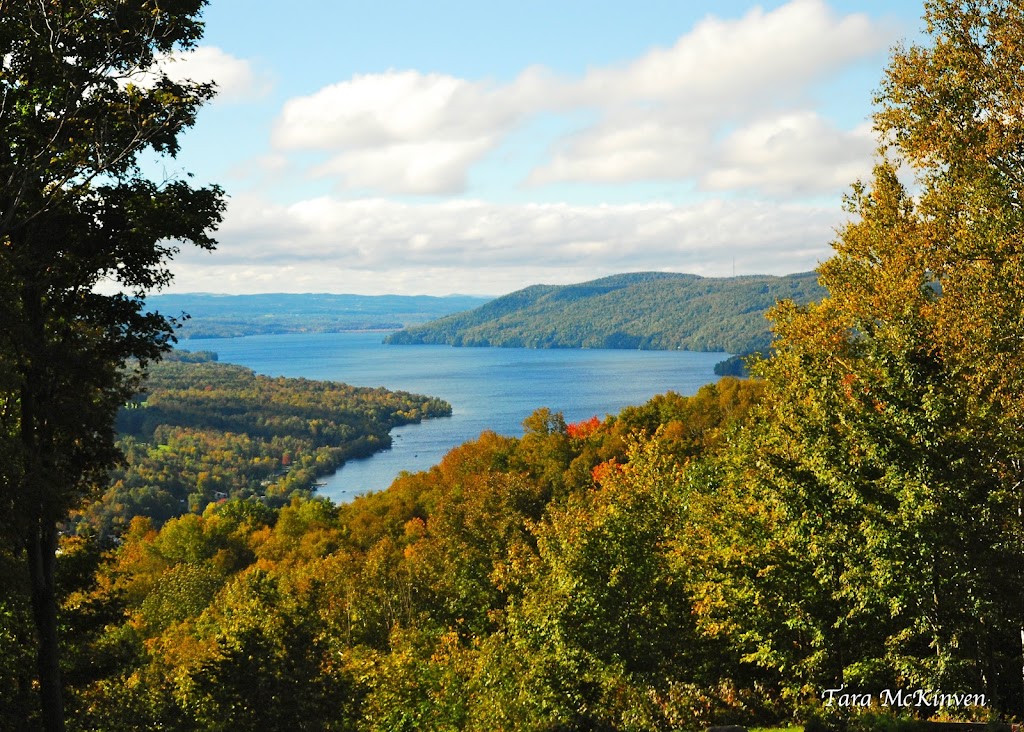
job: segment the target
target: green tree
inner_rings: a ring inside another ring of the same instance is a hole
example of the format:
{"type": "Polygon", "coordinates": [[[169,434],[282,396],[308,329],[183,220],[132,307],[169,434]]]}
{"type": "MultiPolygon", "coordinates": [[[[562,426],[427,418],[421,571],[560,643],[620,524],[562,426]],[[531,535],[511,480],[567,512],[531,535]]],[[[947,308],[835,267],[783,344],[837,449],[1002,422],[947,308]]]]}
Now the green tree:
{"type": "Polygon", "coordinates": [[[921,188],[918,210],[925,228],[924,263],[930,278],[941,284],[942,296],[935,303],[936,345],[953,370],[980,399],[997,404],[1012,424],[1018,423],[1024,408],[1016,397],[1024,377],[1024,366],[1018,356],[1024,335],[1024,299],[1018,296],[1024,277],[1022,196],[1024,192],[1024,93],[1020,90],[1024,79],[1024,9],[1017,3],[1000,0],[976,0],[967,3],[933,0],[927,3],[925,18],[932,45],[897,52],[883,81],[876,124],[884,139],[893,139],[892,154],[912,167],[921,188]]]}
{"type": "Polygon", "coordinates": [[[687,592],[685,570],[679,565],[676,538],[682,534],[687,504],[678,467],[665,457],[655,441],[634,443],[626,468],[608,473],[598,488],[570,495],[562,505],[551,509],[537,529],[537,560],[526,565],[523,596],[510,601],[508,641],[525,666],[515,670],[514,661],[491,647],[498,663],[493,674],[512,673],[519,678],[498,681],[509,698],[500,702],[503,709],[521,716],[518,729],[650,729],[679,728],[666,717],[672,716],[672,687],[704,680],[707,648],[696,638],[693,610],[687,592]],[[525,686],[529,700],[521,694],[525,686]]]}
{"type": "Polygon", "coordinates": [[[38,671],[43,728],[63,729],[54,575],[58,522],[101,482],[115,457],[113,421],[117,409],[134,391],[136,380],[127,366],[133,358],[142,364],[159,357],[172,335],[172,321],[145,310],[141,296],[171,280],[166,264],[177,251],[176,242],[190,242],[209,250],[215,245],[209,234],[223,213],[222,193],[218,187],[194,188],[184,180],[151,181],[139,168],[141,154],[175,155],[180,133],[193,124],[198,107],[213,96],[213,85],[172,81],[159,70],[159,59],[170,52],[194,47],[202,32],[199,16],[204,0],[157,1],[69,0],[59,2],[0,2],[0,263],[0,452],[5,459],[0,526],[4,538],[25,555],[31,580],[31,604],[38,637],[38,671]],[[101,281],[113,282],[127,294],[101,295],[94,290],[101,281]]]}
{"type": "Polygon", "coordinates": [[[348,682],[340,672],[333,674],[321,644],[322,631],[315,608],[296,605],[295,598],[283,591],[278,576],[254,568],[236,576],[196,622],[198,655],[178,654],[178,702],[203,730],[327,730],[344,728],[348,682]]]}
{"type": "Polygon", "coordinates": [[[931,46],[897,50],[884,81],[875,122],[887,147],[869,185],[857,184],[847,202],[855,219],[840,232],[835,255],[818,270],[830,295],[816,306],[781,305],[774,310],[776,355],[758,368],[767,383],[766,427],[751,459],[783,514],[781,542],[812,566],[814,592],[792,600],[802,609],[808,636],[796,665],[811,682],[901,683],[982,689],[997,709],[1021,711],[1020,636],[1022,605],[1021,469],[1024,368],[1018,355],[1024,334],[1022,218],[1024,106],[1024,8],[1015,2],[926,2],[926,18],[931,46]],[[898,178],[900,166],[915,174],[918,193],[912,197],[898,178]]]}

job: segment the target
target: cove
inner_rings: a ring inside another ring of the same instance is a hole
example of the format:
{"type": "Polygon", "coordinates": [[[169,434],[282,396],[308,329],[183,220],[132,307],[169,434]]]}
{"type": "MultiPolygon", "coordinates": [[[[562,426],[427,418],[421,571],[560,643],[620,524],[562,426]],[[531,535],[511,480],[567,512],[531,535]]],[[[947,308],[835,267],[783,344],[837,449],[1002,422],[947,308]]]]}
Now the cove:
{"type": "Polygon", "coordinates": [[[265,375],[339,381],[357,386],[382,387],[439,397],[452,404],[453,416],[392,429],[393,448],[364,459],[350,461],[334,474],[323,478],[320,493],[340,503],[366,492],[385,489],[400,472],[425,470],[439,461],[446,452],[488,430],[511,436],[522,435],[521,422],[540,406],[562,413],[568,423],[613,414],[630,405],[641,404],[657,394],[671,390],[693,395],[702,385],[717,380],[712,367],[730,354],[680,351],[659,351],[493,348],[455,348],[444,345],[384,345],[382,332],[268,335],[226,339],[190,339],[179,344],[189,350],[217,351],[220,361],[243,365],[265,375]]]}

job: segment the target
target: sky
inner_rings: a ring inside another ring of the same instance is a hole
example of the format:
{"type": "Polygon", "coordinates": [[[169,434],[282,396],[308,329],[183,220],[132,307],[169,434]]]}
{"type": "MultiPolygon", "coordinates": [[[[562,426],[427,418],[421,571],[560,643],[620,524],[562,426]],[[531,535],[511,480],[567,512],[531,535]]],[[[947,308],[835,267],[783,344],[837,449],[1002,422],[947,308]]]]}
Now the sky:
{"type": "Polygon", "coordinates": [[[825,259],[844,216],[841,198],[855,180],[869,176],[877,144],[871,126],[872,100],[894,45],[919,39],[921,7],[916,1],[820,0],[754,3],[729,0],[501,2],[339,2],[296,0],[259,12],[250,0],[212,0],[204,13],[206,31],[199,47],[164,64],[171,76],[217,82],[219,93],[184,137],[178,158],[148,162],[153,176],[193,175],[193,183],[219,183],[230,197],[214,253],[184,247],[172,266],[176,279],[167,292],[323,292],[369,294],[502,294],[533,284],[566,284],[621,272],[659,270],[717,276],[808,271],[825,259]]]}

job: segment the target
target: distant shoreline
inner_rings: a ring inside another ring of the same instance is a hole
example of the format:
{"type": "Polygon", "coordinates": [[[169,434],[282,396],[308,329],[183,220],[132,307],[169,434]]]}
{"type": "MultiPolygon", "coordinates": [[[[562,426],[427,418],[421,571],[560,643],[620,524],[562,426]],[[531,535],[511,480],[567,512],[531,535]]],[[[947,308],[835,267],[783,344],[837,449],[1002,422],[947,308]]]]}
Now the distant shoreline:
{"type": "Polygon", "coordinates": [[[178,336],[178,341],[205,340],[223,340],[255,336],[269,336],[303,334],[332,333],[391,333],[401,330],[401,327],[379,327],[375,328],[347,328],[306,330],[292,329],[276,331],[245,333],[226,335],[205,334],[203,333],[178,336]]]}

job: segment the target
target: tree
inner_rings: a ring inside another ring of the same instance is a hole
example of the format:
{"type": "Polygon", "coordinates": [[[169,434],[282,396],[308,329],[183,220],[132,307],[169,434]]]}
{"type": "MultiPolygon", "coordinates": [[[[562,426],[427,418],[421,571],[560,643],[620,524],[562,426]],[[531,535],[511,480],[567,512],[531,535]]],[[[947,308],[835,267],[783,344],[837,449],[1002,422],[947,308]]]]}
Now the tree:
{"type": "Polygon", "coordinates": [[[562,503],[550,509],[536,527],[537,555],[522,578],[524,592],[510,600],[508,640],[526,668],[496,668],[493,675],[501,678],[503,670],[520,676],[518,686],[526,691],[525,698],[509,683],[503,692],[513,697],[501,702],[502,708],[533,719],[516,721],[515,727],[535,729],[642,729],[677,728],[672,716],[671,688],[703,680],[707,648],[697,638],[683,570],[677,560],[681,548],[675,543],[688,516],[679,467],[664,455],[656,441],[637,441],[630,447],[628,464],[621,470],[610,471],[596,487],[569,495],[562,503]]]}
{"type": "Polygon", "coordinates": [[[199,616],[192,631],[186,624],[178,631],[195,633],[196,638],[177,639],[173,633],[158,637],[155,645],[176,668],[178,704],[195,720],[197,728],[209,730],[330,730],[339,728],[346,713],[347,681],[341,673],[333,674],[321,642],[322,628],[315,608],[301,605],[283,589],[279,575],[251,568],[232,578],[209,607],[199,616]]]}
{"type": "Polygon", "coordinates": [[[1012,2],[930,0],[925,17],[932,45],[896,51],[880,91],[876,126],[885,145],[869,185],[856,184],[847,204],[855,219],[840,232],[835,255],[818,270],[830,296],[813,306],[781,305],[774,310],[776,354],[758,368],[768,385],[765,428],[754,452],[759,477],[783,511],[784,543],[814,566],[815,595],[801,603],[817,633],[799,664],[816,683],[902,684],[983,690],[994,707],[1019,713],[1022,708],[1021,653],[1010,649],[1022,626],[1024,546],[1021,519],[1024,365],[1018,356],[1024,339],[1024,263],[1022,194],[1024,190],[1024,72],[1024,7],[1012,2]],[[900,167],[915,174],[917,191],[912,197],[900,180],[900,167]]]}
{"type": "Polygon", "coordinates": [[[875,124],[883,138],[893,140],[892,151],[914,169],[922,191],[918,209],[928,228],[926,266],[931,278],[940,283],[944,295],[936,302],[937,345],[980,398],[997,402],[1015,424],[1024,408],[1015,397],[1024,378],[1024,366],[1018,356],[1024,336],[1024,300],[1018,296],[1024,273],[1024,117],[1024,47],[1024,7],[1007,0],[975,0],[963,3],[947,0],[927,2],[925,19],[933,45],[897,52],[883,81],[875,124]]]}
{"type": "Polygon", "coordinates": [[[0,310],[0,452],[5,462],[0,506],[2,537],[24,553],[31,577],[33,614],[38,636],[38,668],[43,728],[63,729],[54,575],[59,521],[102,481],[115,458],[113,421],[117,408],[131,396],[138,381],[129,362],[144,366],[169,346],[174,321],[144,309],[143,295],[170,282],[167,262],[178,251],[176,242],[189,242],[210,250],[215,244],[209,233],[223,215],[223,196],[219,187],[194,188],[185,180],[151,181],[139,167],[142,154],[176,155],[180,133],[194,123],[197,109],[214,94],[212,84],[171,81],[159,65],[169,53],[194,47],[203,32],[199,16],[205,0],[0,0],[0,310]],[[101,281],[113,282],[123,293],[103,296],[94,290],[101,281]]]}

